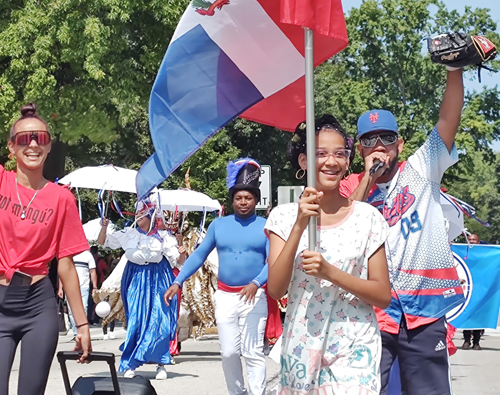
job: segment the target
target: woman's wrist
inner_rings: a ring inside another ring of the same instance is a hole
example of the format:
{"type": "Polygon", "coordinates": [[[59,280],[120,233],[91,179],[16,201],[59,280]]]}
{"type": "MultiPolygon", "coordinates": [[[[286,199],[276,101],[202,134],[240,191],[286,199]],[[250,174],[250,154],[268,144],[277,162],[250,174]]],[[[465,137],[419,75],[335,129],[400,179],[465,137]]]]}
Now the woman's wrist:
{"type": "Polygon", "coordinates": [[[337,267],[329,263],[327,263],[328,265],[327,276],[327,280],[333,284],[338,285],[336,282],[337,278],[336,277],[337,272],[335,271],[340,270],[337,267]]]}
{"type": "Polygon", "coordinates": [[[295,223],[292,228],[291,233],[293,233],[295,232],[300,234],[300,237],[304,231],[307,227],[308,223],[308,221],[303,224],[302,222],[298,217],[295,223]]]}
{"type": "Polygon", "coordinates": [[[79,329],[87,326],[88,328],[89,324],[90,323],[86,322],[78,325],[76,325],[77,330],[78,329],[79,329]]]}

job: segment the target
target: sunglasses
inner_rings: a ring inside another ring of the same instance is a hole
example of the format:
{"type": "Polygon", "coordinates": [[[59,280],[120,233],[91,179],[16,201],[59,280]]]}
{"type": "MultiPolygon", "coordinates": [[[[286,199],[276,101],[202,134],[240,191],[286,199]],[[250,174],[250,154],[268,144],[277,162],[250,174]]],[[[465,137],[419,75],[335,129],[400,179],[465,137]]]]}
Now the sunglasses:
{"type": "Polygon", "coordinates": [[[37,131],[26,131],[20,132],[11,137],[11,140],[14,144],[22,146],[26,146],[30,145],[32,140],[35,140],[36,143],[41,146],[49,144],[51,140],[50,134],[47,131],[39,130],[37,131]]]}
{"type": "Polygon", "coordinates": [[[373,135],[369,137],[363,137],[359,138],[359,140],[362,146],[366,148],[372,148],[376,146],[378,139],[385,146],[387,146],[393,144],[397,141],[398,137],[398,135],[394,133],[387,133],[385,134],[379,134],[373,135]]]}

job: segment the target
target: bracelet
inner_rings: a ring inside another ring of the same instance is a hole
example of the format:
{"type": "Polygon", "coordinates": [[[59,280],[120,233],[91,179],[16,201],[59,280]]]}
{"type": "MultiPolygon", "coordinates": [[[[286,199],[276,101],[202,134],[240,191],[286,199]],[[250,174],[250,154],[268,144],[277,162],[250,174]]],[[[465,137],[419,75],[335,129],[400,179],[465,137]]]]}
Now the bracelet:
{"type": "Polygon", "coordinates": [[[79,328],[90,324],[87,322],[76,326],[76,328],[79,328]]]}

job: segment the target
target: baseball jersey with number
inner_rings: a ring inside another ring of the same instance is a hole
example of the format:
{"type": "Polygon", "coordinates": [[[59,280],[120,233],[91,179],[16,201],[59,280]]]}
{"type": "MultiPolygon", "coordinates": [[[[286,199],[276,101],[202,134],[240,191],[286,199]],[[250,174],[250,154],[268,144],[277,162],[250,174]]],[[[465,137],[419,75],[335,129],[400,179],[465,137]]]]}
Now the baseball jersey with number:
{"type": "MultiPolygon", "coordinates": [[[[392,290],[392,302],[386,310],[376,309],[381,330],[391,333],[398,333],[401,320],[404,313],[408,328],[412,329],[435,321],[459,304],[463,302],[464,297],[449,244],[444,218],[440,203],[440,185],[443,173],[459,159],[455,145],[450,153],[438,133],[438,128],[434,128],[427,140],[407,161],[399,164],[399,171],[390,183],[375,185],[370,191],[367,202],[378,208],[389,225],[389,235],[386,246],[392,290]]],[[[360,183],[364,174],[353,174],[342,181],[340,190],[343,195],[350,196],[360,183]]]]}

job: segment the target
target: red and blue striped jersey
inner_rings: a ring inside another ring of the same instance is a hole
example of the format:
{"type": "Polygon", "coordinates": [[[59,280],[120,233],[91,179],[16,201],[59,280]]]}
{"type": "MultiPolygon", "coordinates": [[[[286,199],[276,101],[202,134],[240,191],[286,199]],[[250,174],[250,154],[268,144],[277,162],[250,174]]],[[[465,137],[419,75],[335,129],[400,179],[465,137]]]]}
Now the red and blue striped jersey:
{"type": "MultiPolygon", "coordinates": [[[[386,245],[386,251],[392,290],[392,302],[386,310],[376,309],[381,330],[391,333],[398,333],[401,319],[404,313],[409,330],[435,321],[464,301],[463,293],[454,263],[445,226],[445,221],[440,203],[440,184],[444,171],[459,160],[455,145],[450,153],[435,127],[427,140],[407,161],[399,164],[399,171],[390,183],[374,186],[370,192],[367,202],[378,208],[389,225],[389,235],[386,245]]],[[[364,174],[353,174],[342,181],[340,192],[347,197],[356,189],[364,174]]]]}

